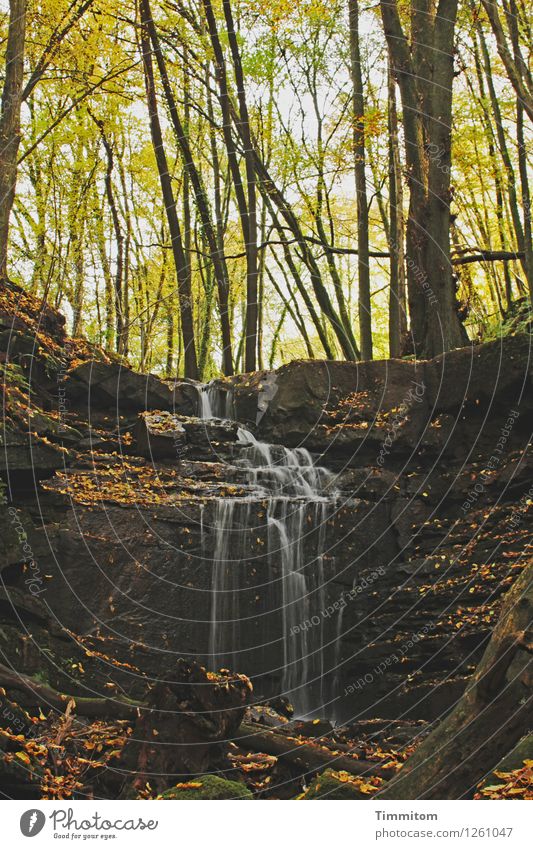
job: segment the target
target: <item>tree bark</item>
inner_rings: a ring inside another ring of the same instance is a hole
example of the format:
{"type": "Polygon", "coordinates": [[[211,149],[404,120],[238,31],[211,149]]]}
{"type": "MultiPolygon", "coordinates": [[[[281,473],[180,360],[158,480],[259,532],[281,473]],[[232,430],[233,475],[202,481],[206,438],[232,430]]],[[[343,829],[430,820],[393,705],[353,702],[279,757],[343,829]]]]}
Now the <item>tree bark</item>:
{"type": "Polygon", "coordinates": [[[45,708],[49,706],[63,713],[70,701],[75,703],[75,713],[89,717],[108,717],[122,719],[133,719],[138,716],[139,710],[143,709],[147,710],[147,706],[133,701],[93,697],[82,697],[61,693],[48,686],[37,681],[30,677],[12,670],[0,663],[0,685],[10,690],[19,690],[35,697],[35,704],[45,708]]]}
{"type": "Polygon", "coordinates": [[[26,0],[10,0],[10,9],[5,63],[5,78],[1,104],[0,121],[0,278],[7,278],[7,260],[10,216],[14,201],[17,175],[17,156],[21,138],[20,127],[20,114],[22,98],[23,72],[24,61],[26,0]]]}
{"type": "Polygon", "coordinates": [[[103,120],[93,118],[100,131],[102,142],[106,153],[107,163],[104,181],[106,197],[111,213],[116,246],[116,265],[113,283],[114,289],[115,333],[115,348],[118,354],[124,354],[124,326],[123,303],[123,279],[124,257],[124,237],[121,226],[119,212],[113,186],[114,152],[112,143],[107,137],[103,120]]]}
{"type": "Polygon", "coordinates": [[[245,362],[245,371],[254,371],[257,365],[258,291],[257,209],[256,178],[248,109],[244,85],[244,76],[239,47],[235,30],[230,0],[223,0],[223,5],[229,43],[233,63],[239,108],[237,130],[243,141],[247,192],[247,241],[245,247],[247,264],[245,362]]]}
{"type": "Polygon", "coordinates": [[[497,4],[492,0],[480,0],[487,14],[497,44],[498,52],[507,72],[509,79],[515,90],[519,100],[529,117],[533,122],[533,91],[531,81],[531,76],[521,55],[518,62],[517,57],[512,55],[499,14],[497,4]]]}
{"type": "Polygon", "coordinates": [[[411,3],[411,29],[409,42],[401,23],[398,2],[381,0],[380,5],[385,34],[391,57],[391,70],[399,86],[402,100],[407,168],[410,193],[409,215],[407,225],[407,276],[411,329],[416,355],[429,358],[468,342],[457,312],[454,280],[450,255],[451,147],[451,118],[455,27],[458,4],[457,0],[440,0],[438,6],[431,0],[411,3]]]}
{"type": "Polygon", "coordinates": [[[228,306],[229,294],[229,278],[222,248],[218,241],[213,223],[209,206],[208,196],[193,157],[187,132],[180,118],[156,28],[152,16],[148,0],[146,0],[148,18],[147,26],[162,82],[164,93],[176,139],[181,152],[186,171],[191,183],[197,207],[206,237],[217,283],[219,303],[223,354],[222,363],[224,374],[228,376],[233,375],[233,368],[231,344],[231,335],[228,306]]]}
{"type": "Polygon", "coordinates": [[[407,330],[407,322],[405,298],[405,233],[403,207],[403,193],[395,83],[389,64],[388,83],[388,131],[389,153],[389,233],[390,268],[389,326],[389,354],[391,358],[402,357],[402,343],[407,330]]]}
{"type": "MultiPolygon", "coordinates": [[[[477,20],[477,30],[483,62],[484,71],[496,126],[496,137],[507,180],[507,195],[518,249],[522,254],[521,263],[527,278],[527,268],[524,249],[525,245],[524,231],[520,215],[515,173],[505,134],[504,124],[499,101],[494,82],[489,50],[481,24],[477,20]]],[[[511,297],[512,293],[507,291],[507,310],[511,305],[511,297]]]]}
{"type": "Polygon", "coordinates": [[[533,663],[532,659],[533,649],[531,626],[533,619],[533,563],[529,563],[506,597],[501,615],[489,644],[474,676],[465,693],[453,711],[429,736],[387,787],[378,794],[380,799],[457,799],[469,796],[482,777],[494,768],[499,761],[531,727],[533,715],[533,663]]]}

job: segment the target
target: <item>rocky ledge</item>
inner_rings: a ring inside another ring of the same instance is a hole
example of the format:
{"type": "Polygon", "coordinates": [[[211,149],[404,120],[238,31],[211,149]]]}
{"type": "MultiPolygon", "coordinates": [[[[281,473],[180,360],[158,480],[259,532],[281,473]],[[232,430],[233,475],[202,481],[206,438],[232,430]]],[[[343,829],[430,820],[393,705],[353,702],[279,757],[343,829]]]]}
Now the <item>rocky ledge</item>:
{"type": "MultiPolygon", "coordinates": [[[[216,541],[216,506],[221,498],[243,499],[247,486],[238,462],[237,421],[268,442],[306,448],[331,471],[338,504],[325,529],[324,582],[314,620],[299,623],[302,629],[321,628],[324,653],[326,714],[342,729],[378,716],[407,726],[406,748],[420,733],[420,723],[437,721],[454,706],[478,664],[500,610],[502,599],[529,559],[531,490],[530,427],[532,409],[530,336],[522,335],[459,350],[428,362],[392,361],[365,363],[298,361],[276,370],[214,382],[208,390],[210,407],[222,417],[230,409],[233,421],[201,421],[202,388],[190,382],[143,375],[84,342],[66,338],[60,316],[45,308],[37,325],[31,298],[12,285],[2,293],[0,334],[4,400],[3,481],[0,623],[4,666],[81,700],[106,692],[109,705],[120,695],[138,702],[149,688],[173,679],[174,662],[209,665],[208,627],[216,541]]],[[[257,573],[275,588],[281,563],[263,559],[264,531],[250,543],[250,571],[243,567],[237,671],[251,677],[255,691],[246,690],[246,701],[259,706],[279,691],[284,649],[280,640],[264,641],[263,633],[280,634],[280,600],[257,591],[257,573]]],[[[23,727],[29,728],[44,700],[12,682],[23,727]]],[[[278,755],[265,749],[248,774],[267,774],[278,755]]],[[[5,787],[27,786],[11,765],[2,779],[5,787]]],[[[231,752],[233,769],[245,771],[246,745],[231,752]]],[[[6,708],[4,726],[13,733],[14,708],[6,708]]],[[[327,779],[346,793],[341,770],[327,779]]],[[[241,715],[218,734],[233,737],[241,715]]],[[[337,732],[331,746],[347,746],[337,732]]],[[[317,541],[311,533],[306,544],[311,553],[317,541]]],[[[202,770],[181,765],[184,775],[202,770]]],[[[260,527],[261,503],[254,505],[260,527]]],[[[123,745],[128,734],[115,730],[123,745]]],[[[288,783],[281,769],[278,784],[288,783]]],[[[321,792],[315,785],[306,798],[321,792]]]]}

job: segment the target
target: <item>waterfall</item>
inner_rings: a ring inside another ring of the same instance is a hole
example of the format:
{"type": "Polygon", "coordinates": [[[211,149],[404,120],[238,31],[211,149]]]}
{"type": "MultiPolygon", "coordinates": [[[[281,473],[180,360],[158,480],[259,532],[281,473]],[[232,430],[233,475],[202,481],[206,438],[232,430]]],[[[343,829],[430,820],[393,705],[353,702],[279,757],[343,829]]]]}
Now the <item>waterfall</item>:
{"type": "MultiPolygon", "coordinates": [[[[333,684],[333,692],[337,697],[341,690],[342,656],[343,623],[343,617],[345,606],[341,606],[337,615],[337,625],[334,645],[333,684]]],[[[339,718],[337,711],[335,709],[335,719],[339,718]]],[[[335,705],[337,709],[339,703],[336,700],[335,705]]]]}
{"type": "Polygon", "coordinates": [[[230,420],[234,418],[233,403],[233,392],[232,388],[223,387],[215,381],[207,384],[197,384],[198,398],[198,417],[205,420],[215,419],[230,420]]]}
{"type": "MultiPolygon", "coordinates": [[[[254,542],[265,546],[262,562],[268,564],[269,581],[256,586],[273,583],[276,588],[275,609],[262,613],[281,623],[281,634],[271,634],[272,627],[261,630],[265,643],[281,644],[281,693],[291,701],[298,716],[324,715],[325,685],[327,674],[325,627],[325,565],[327,554],[327,526],[336,504],[336,494],[331,491],[333,476],[326,468],[316,465],[309,451],[261,442],[247,429],[239,426],[232,465],[244,473],[246,495],[215,499],[209,549],[212,562],[212,587],[208,662],[213,669],[227,667],[235,671],[253,674],[254,670],[247,667],[242,634],[248,623],[240,616],[241,598],[248,588],[247,578],[256,567],[259,557],[251,553],[254,542]]],[[[215,414],[228,411],[227,399],[221,399],[220,387],[210,384],[200,389],[200,411],[203,418],[220,418],[215,414]]],[[[259,648],[246,646],[247,652],[259,648]]]]}

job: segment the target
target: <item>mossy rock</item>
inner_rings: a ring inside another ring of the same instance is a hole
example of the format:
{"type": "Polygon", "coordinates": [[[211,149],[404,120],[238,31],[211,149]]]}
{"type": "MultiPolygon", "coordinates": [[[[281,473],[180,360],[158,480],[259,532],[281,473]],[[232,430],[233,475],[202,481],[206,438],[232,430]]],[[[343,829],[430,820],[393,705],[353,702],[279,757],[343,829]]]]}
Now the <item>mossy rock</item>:
{"type": "Polygon", "coordinates": [[[354,777],[345,772],[338,772],[328,769],[315,778],[305,792],[298,799],[303,800],[331,799],[335,800],[367,799],[370,797],[359,790],[359,785],[354,777]]]}
{"type": "Polygon", "coordinates": [[[176,785],[163,792],[158,798],[166,800],[182,800],[253,799],[253,795],[245,785],[239,782],[232,781],[213,775],[205,775],[176,785]]]}

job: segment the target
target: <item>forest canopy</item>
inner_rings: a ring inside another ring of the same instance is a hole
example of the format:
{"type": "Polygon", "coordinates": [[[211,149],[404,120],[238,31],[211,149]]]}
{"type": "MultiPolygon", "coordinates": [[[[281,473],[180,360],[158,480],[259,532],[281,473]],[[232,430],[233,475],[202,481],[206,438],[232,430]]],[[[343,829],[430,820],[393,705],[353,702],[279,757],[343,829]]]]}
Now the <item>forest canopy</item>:
{"type": "Polygon", "coordinates": [[[272,366],[297,358],[360,358],[434,355],[466,343],[489,338],[527,323],[533,276],[529,175],[533,90],[530,66],[531,0],[420,0],[367,3],[356,0],[127,0],[121,4],[110,0],[4,0],[0,7],[3,91],[0,125],[0,272],[67,315],[71,332],[122,356],[138,369],[202,379],[272,366]]]}

